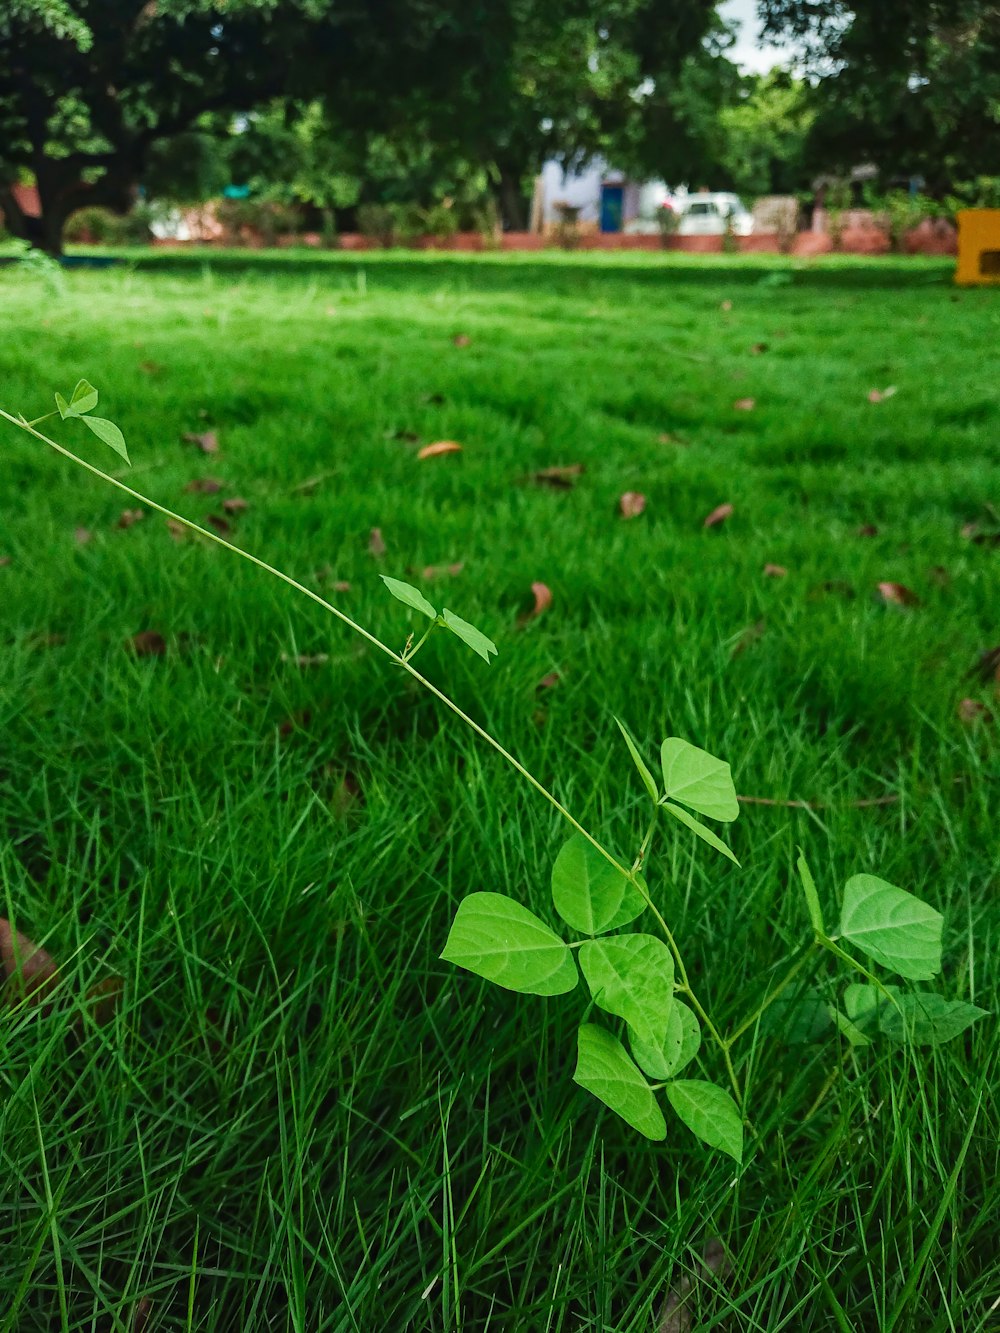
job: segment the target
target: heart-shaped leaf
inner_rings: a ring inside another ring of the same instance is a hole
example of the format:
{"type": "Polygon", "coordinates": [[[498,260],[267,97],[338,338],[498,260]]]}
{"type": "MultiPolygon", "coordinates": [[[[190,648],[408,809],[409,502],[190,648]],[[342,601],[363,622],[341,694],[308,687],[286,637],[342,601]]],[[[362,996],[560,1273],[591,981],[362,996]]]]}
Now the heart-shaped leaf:
{"type": "Polygon", "coordinates": [[[694,832],[697,836],[715,849],[723,854],[735,864],[740,865],[738,860],[730,849],[713,831],[696,819],[687,811],[681,807],[670,802],[663,802],[662,809],[694,832]]]}
{"type": "Polygon", "coordinates": [[[569,992],[578,984],[578,974],[570,949],[545,923],[513,899],[497,893],[479,892],[466,897],[460,904],[441,958],[513,991],[541,995],[557,995],[569,992]]]}
{"type": "Polygon", "coordinates": [[[667,1023],[662,1033],[652,1042],[642,1041],[631,1028],[629,1033],[632,1055],[642,1070],[650,1076],[659,1079],[670,1078],[686,1067],[698,1052],[701,1042],[700,1026],[694,1013],[682,1001],[675,1000],[667,1023]]]}
{"type": "Polygon", "coordinates": [[[438,612],[419,590],[404,582],[382,575],[381,579],[393,597],[413,609],[433,620],[437,618],[438,612]]]}
{"type": "Polygon", "coordinates": [[[100,439],[117,453],[130,465],[125,441],[122,433],[118,426],[109,420],[88,415],[80,418],[84,424],[100,439]]]}
{"type": "Polygon", "coordinates": [[[491,660],[490,653],[496,655],[498,651],[496,645],[478,629],[446,608],[442,614],[443,623],[474,651],[489,664],[491,660]]]}
{"type": "Polygon", "coordinates": [[[929,980],[941,970],[941,942],[943,919],[940,913],[914,896],[872,875],[860,873],[846,883],[839,933],[869,957],[909,980],[929,980]]]}
{"type": "Polygon", "coordinates": [[[848,1016],[864,1031],[874,1027],[892,1040],[903,1043],[908,1041],[916,1045],[938,1045],[954,1039],[989,1012],[965,1001],[951,1000],[932,992],[905,992],[894,986],[885,987],[888,995],[875,986],[856,984],[848,987],[843,998],[848,1016]]]}
{"type": "Polygon", "coordinates": [[[581,834],[574,834],[562,847],[553,866],[551,883],[554,905],[561,918],[575,930],[588,935],[597,935],[629,923],[641,914],[645,906],[643,898],[623,872],[617,869],[581,834]]]}
{"type": "Polygon", "coordinates": [[[674,737],[663,740],[661,748],[661,762],[664,781],[665,797],[690,807],[705,816],[727,822],[735,820],[739,814],[739,807],[729,765],[682,739],[674,737]]]}
{"type": "Polygon", "coordinates": [[[666,1137],[666,1122],[652,1091],[621,1043],[613,1035],[597,1025],[585,1024],[579,1029],[577,1065],[573,1077],[575,1082],[595,1096],[638,1132],[651,1140],[660,1141],[666,1137]]]}
{"type": "Polygon", "coordinates": [[[697,1137],[741,1162],[743,1149],[743,1125],[739,1110],[731,1096],[717,1085],[701,1080],[684,1080],[669,1083],[666,1088],[668,1100],[680,1119],[697,1137]]]}
{"type": "Polygon", "coordinates": [[[76,385],[70,401],[70,409],[77,415],[82,415],[91,411],[98,403],[98,392],[86,379],[81,379],[76,385]]]}
{"type": "Polygon", "coordinates": [[[674,967],[672,957],[666,945],[654,936],[638,933],[587,941],[580,947],[580,964],[595,1003],[605,1011],[624,1019],[643,1042],[654,1043],[667,1024],[674,1001],[674,967]]]}

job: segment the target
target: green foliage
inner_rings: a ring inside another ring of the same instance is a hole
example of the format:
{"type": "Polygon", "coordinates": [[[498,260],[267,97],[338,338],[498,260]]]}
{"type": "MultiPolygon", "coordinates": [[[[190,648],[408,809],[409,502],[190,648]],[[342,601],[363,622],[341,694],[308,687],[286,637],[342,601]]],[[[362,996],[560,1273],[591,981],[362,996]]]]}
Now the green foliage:
{"type": "Polygon", "coordinates": [[[124,438],[119,427],[111,421],[89,415],[98,402],[98,392],[88,381],[81,379],[77,384],[68,403],[61,393],[56,392],[54,396],[58,413],[63,420],[72,419],[80,419],[94,434],[123,458],[129,464],[129,459],[124,438]]]}
{"type": "Polygon", "coordinates": [[[682,1080],[668,1083],[666,1087],[667,1098],[680,1119],[692,1132],[711,1146],[724,1152],[740,1163],[743,1155],[743,1126],[739,1110],[730,1095],[714,1084],[701,1080],[682,1080]]]}
{"type": "Polygon", "coordinates": [[[904,977],[913,980],[932,979],[941,970],[942,915],[917,898],[872,875],[860,873],[846,883],[840,923],[840,935],[875,961],[904,977]]]}
{"type": "Polygon", "coordinates": [[[460,905],[443,951],[441,958],[513,991],[546,996],[563,994],[577,987],[578,975],[570,950],[540,919],[509,897],[493,892],[478,892],[467,897],[460,905]]]}
{"type": "Polygon", "coordinates": [[[636,933],[585,941],[580,950],[580,965],[595,1003],[606,1012],[623,1019],[643,1044],[652,1044],[667,1026],[674,1000],[674,963],[667,946],[655,936],[636,933]]]}
{"type": "Polygon", "coordinates": [[[650,1087],[618,1039],[606,1030],[594,1024],[585,1024],[579,1028],[577,1063],[573,1078],[578,1085],[590,1092],[618,1115],[637,1132],[654,1141],[666,1139],[666,1123],[650,1087]]]}
{"type": "Polygon", "coordinates": [[[691,1009],[680,1000],[675,1000],[671,1007],[666,1025],[649,1041],[645,1041],[633,1028],[629,1028],[629,1043],[634,1060],[647,1075],[659,1079],[667,1079],[681,1072],[698,1053],[701,1043],[701,1033],[698,1021],[691,1009]]]}
{"type": "Polygon", "coordinates": [[[708,817],[728,822],[735,820],[740,813],[729,765],[679,738],[673,737],[663,741],[661,748],[661,762],[664,784],[665,799],[677,801],[708,817]]]}
{"type": "Polygon", "coordinates": [[[644,899],[623,871],[611,862],[582,834],[574,834],[562,847],[553,865],[551,885],[554,905],[561,918],[574,929],[586,935],[598,935],[629,923],[641,914],[645,906],[644,899]]]}
{"type": "Polygon", "coordinates": [[[856,983],[847,988],[843,1002],[848,1016],[862,1032],[877,1031],[897,1042],[931,1046],[948,1042],[965,1032],[974,1023],[989,1012],[968,1002],[948,999],[934,992],[904,992],[896,986],[878,987],[856,983]]]}
{"type": "Polygon", "coordinates": [[[385,575],[381,575],[382,580],[392,596],[409,607],[434,620],[438,618],[438,612],[429,602],[418,589],[408,584],[385,575]]]}

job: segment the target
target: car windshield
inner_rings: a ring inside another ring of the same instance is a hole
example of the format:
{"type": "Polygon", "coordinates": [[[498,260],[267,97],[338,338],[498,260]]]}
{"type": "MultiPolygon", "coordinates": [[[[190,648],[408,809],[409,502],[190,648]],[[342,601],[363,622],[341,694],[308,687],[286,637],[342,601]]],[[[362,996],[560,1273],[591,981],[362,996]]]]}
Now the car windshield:
{"type": "Polygon", "coordinates": [[[710,202],[703,202],[691,204],[688,211],[693,216],[703,216],[714,215],[717,211],[715,204],[710,202]]]}

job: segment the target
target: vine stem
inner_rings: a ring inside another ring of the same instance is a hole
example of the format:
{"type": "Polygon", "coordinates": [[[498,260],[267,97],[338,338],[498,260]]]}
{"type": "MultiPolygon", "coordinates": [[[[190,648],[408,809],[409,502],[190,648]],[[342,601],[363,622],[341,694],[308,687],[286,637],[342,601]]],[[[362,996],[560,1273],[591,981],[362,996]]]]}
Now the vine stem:
{"type": "MultiPolygon", "coordinates": [[[[294,589],[332,615],[393,661],[433,695],[490,746],[614,867],[632,883],[653,915],[672,953],[679,978],[678,990],[686,996],[722,1054],[728,1077],[738,1102],[742,1108],[742,1090],[730,1056],[729,1047],[693,990],[679,948],[671,930],[638,874],[637,867],[627,868],[587,830],[550,790],[489,732],[465,712],[460,706],[416,669],[410,659],[417,648],[401,655],[337,607],[297,580],[259,557],[228,542],[224,538],[152,499],[74,453],[35,428],[34,423],[0,409],[0,417],[44,443],[60,455],[135,500],[202,537],[235,554],[294,589]]],[[[643,855],[652,835],[652,824],[643,843],[643,855]]]]}

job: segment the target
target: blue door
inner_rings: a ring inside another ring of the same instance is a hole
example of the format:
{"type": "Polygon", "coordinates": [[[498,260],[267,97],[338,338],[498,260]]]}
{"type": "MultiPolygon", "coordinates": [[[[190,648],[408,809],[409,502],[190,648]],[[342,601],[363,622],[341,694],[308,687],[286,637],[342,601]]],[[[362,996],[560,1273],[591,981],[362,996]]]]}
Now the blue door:
{"type": "Polygon", "coordinates": [[[603,184],[601,190],[600,228],[603,233],[613,233],[622,231],[624,194],[624,186],[603,184]]]}

